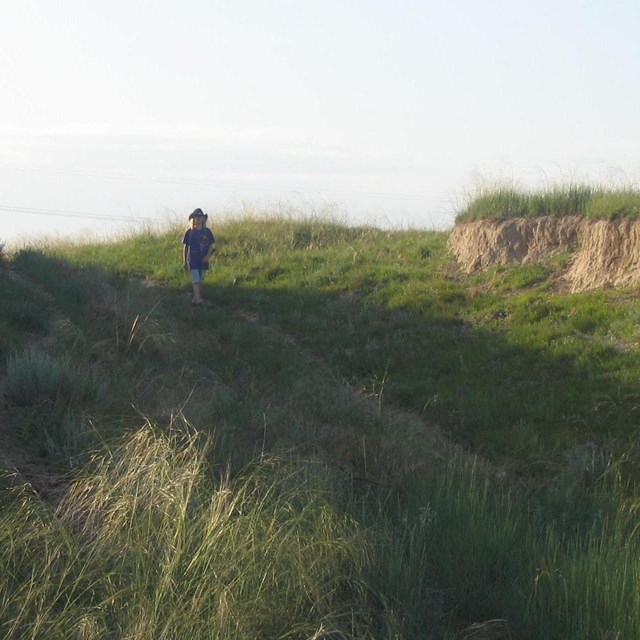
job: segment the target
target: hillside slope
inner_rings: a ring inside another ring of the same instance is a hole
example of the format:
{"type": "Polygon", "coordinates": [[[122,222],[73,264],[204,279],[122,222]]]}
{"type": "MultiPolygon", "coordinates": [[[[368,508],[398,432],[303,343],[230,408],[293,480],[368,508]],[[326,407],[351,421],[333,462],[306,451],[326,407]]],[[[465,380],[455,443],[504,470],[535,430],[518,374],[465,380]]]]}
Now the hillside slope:
{"type": "MultiPolygon", "coordinates": [[[[522,243],[491,244],[492,234],[473,234],[466,224],[448,234],[352,229],[322,222],[240,221],[220,229],[217,263],[205,287],[209,307],[195,310],[189,303],[189,284],[180,262],[179,233],[143,234],[119,243],[28,250],[18,253],[1,272],[3,339],[0,345],[5,380],[8,355],[37,350],[85,380],[98,375],[105,387],[94,399],[72,406],[76,428],[84,432],[99,423],[99,436],[117,434],[134,420],[149,419],[166,423],[179,411],[198,428],[216,432],[223,453],[239,467],[262,449],[295,447],[320,451],[365,475],[393,476],[429,464],[430,452],[442,450],[441,430],[458,443],[498,460],[515,458],[530,463],[589,442],[625,441],[635,427],[635,375],[640,357],[636,297],[586,293],[580,298],[550,292],[551,285],[567,275],[552,266],[524,269],[549,251],[565,251],[577,234],[570,221],[562,228],[544,220],[521,227],[522,243]],[[478,265],[488,254],[496,260],[516,259],[526,264],[496,273],[465,275],[455,268],[446,244],[468,249],[478,265]]],[[[27,409],[4,402],[4,420],[45,448],[47,431],[27,409]]],[[[34,392],[28,406],[42,404],[58,429],[67,419],[64,410],[34,392]]]]}
{"type": "Polygon", "coordinates": [[[0,561],[11,570],[0,572],[0,628],[12,637],[69,637],[156,640],[160,637],[260,638],[270,640],[340,637],[356,640],[460,640],[464,639],[640,637],[640,620],[627,614],[640,603],[636,487],[639,465],[637,380],[640,370],[640,297],[636,289],[560,294],[554,262],[530,263],[464,274],[447,251],[448,234],[354,229],[319,220],[248,219],[217,226],[218,255],[204,288],[206,307],[191,306],[188,275],[181,269],[180,232],[144,233],[116,243],[30,247],[10,256],[0,270],[0,483],[0,561]],[[7,472],[37,491],[7,491],[7,472]]]}
{"type": "Polygon", "coordinates": [[[261,294],[247,298],[214,294],[202,309],[189,305],[188,285],[175,290],[137,271],[118,275],[101,266],[76,265],[62,257],[27,249],[0,270],[0,282],[8,300],[5,310],[12,334],[0,346],[5,359],[0,380],[0,464],[19,481],[29,481],[41,495],[54,498],[78,450],[114,438],[146,420],[168,426],[178,413],[198,429],[217,434],[219,461],[239,469],[256,455],[292,449],[323,456],[367,481],[388,482],[440,458],[447,445],[436,427],[408,409],[389,405],[383,408],[379,397],[348,382],[322,354],[305,347],[303,336],[295,336],[276,323],[266,321],[255,305],[261,294]],[[99,397],[78,403],[70,398],[63,407],[46,388],[39,389],[42,361],[71,371],[78,380],[96,377],[104,388],[99,397]],[[7,397],[10,359],[17,354],[35,354],[37,360],[22,362],[29,401],[16,403],[7,397]]]}

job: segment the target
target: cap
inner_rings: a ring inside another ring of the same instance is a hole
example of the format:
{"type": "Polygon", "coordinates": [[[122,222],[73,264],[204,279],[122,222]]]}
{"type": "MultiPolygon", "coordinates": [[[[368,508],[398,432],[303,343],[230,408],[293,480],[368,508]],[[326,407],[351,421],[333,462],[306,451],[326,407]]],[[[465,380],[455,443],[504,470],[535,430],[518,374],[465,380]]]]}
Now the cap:
{"type": "Polygon", "coordinates": [[[188,220],[191,220],[197,217],[207,217],[204,213],[201,208],[197,208],[189,215],[188,220]]]}

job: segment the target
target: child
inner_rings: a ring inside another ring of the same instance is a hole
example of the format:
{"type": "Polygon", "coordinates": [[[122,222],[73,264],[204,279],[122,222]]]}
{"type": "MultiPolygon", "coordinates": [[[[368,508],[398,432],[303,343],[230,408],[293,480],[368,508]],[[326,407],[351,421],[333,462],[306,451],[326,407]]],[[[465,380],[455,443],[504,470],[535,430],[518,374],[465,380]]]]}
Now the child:
{"type": "Polygon", "coordinates": [[[190,228],[186,230],[183,239],[184,250],[183,255],[184,270],[190,270],[191,274],[194,294],[192,304],[197,305],[202,304],[201,287],[205,274],[209,267],[209,259],[212,255],[215,238],[211,230],[204,225],[205,215],[201,209],[197,207],[189,216],[190,228]]]}

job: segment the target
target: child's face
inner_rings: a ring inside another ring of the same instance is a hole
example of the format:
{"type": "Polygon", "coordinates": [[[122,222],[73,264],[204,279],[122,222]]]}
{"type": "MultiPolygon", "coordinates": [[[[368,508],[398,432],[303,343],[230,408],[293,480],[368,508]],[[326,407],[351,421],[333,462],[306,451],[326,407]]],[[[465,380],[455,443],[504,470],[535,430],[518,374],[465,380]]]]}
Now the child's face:
{"type": "Polygon", "coordinates": [[[203,224],[204,218],[201,216],[195,216],[193,220],[195,224],[193,225],[197,228],[201,228],[203,224]]]}

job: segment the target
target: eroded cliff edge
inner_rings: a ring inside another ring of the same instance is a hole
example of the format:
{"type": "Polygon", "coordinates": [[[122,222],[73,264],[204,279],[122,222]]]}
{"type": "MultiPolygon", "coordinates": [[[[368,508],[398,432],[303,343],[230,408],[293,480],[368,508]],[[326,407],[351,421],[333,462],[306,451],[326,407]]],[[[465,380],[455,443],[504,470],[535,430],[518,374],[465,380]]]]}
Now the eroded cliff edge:
{"type": "Polygon", "coordinates": [[[535,218],[519,218],[500,221],[488,220],[456,223],[449,237],[449,247],[462,269],[468,273],[499,264],[542,262],[554,255],[567,252],[570,256],[569,266],[558,278],[573,292],[617,286],[632,286],[640,283],[640,221],[624,219],[618,220],[593,220],[575,216],[548,216],[535,218]]]}

